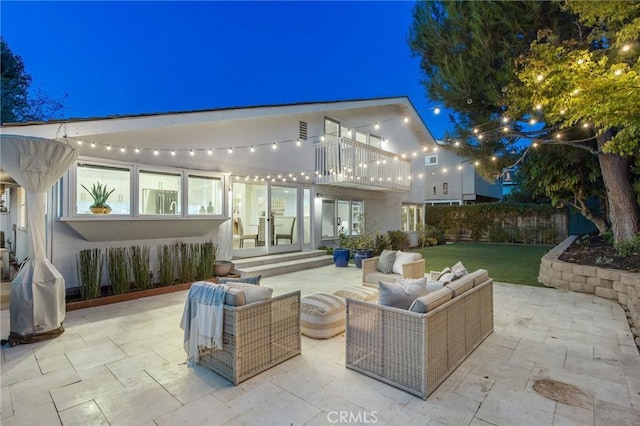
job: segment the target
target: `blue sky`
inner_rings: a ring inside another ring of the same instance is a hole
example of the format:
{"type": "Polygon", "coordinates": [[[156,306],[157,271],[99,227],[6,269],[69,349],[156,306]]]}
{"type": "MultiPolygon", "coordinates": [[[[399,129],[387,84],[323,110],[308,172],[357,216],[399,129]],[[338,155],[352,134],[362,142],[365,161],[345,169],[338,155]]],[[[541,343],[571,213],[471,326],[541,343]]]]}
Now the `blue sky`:
{"type": "Polygon", "coordinates": [[[82,117],[175,111],[241,106],[408,95],[434,135],[441,138],[448,125],[447,114],[434,115],[433,108],[438,105],[425,99],[418,58],[412,58],[406,41],[414,2],[212,2],[16,2],[3,0],[1,4],[1,33],[15,54],[22,56],[35,88],[40,87],[55,98],[67,93],[65,117],[82,117]]]}

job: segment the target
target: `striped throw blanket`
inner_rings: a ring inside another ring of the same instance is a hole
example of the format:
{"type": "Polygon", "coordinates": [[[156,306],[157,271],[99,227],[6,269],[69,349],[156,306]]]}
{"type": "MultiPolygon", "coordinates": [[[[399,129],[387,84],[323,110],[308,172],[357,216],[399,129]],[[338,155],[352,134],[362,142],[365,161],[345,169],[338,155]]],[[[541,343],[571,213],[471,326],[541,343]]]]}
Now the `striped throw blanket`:
{"type": "Polygon", "coordinates": [[[223,307],[228,286],[222,284],[216,285],[202,281],[192,283],[186,301],[180,326],[184,331],[184,349],[188,356],[187,362],[189,366],[193,366],[199,362],[201,349],[222,349],[223,319],[224,311],[223,307]]]}

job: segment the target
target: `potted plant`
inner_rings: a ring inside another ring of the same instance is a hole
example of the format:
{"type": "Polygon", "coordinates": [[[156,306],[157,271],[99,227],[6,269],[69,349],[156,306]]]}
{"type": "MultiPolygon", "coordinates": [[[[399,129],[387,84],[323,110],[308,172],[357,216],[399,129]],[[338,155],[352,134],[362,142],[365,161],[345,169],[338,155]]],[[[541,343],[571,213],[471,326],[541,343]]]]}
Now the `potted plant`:
{"type": "Polygon", "coordinates": [[[100,182],[96,182],[98,183],[93,184],[90,191],[85,185],[80,185],[90,194],[93,199],[93,204],[89,207],[93,214],[107,214],[111,212],[111,207],[106,203],[109,197],[115,190],[115,188],[109,191],[106,184],[103,186],[100,182]]]}

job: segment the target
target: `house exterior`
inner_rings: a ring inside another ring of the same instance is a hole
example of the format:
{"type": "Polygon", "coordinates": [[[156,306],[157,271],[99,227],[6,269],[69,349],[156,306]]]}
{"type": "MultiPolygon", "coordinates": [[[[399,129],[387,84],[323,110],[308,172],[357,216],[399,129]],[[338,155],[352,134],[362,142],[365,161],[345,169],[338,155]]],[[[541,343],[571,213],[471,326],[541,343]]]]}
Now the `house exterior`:
{"type": "MultiPolygon", "coordinates": [[[[234,258],[295,251],[335,245],[340,234],[355,235],[361,232],[383,232],[400,229],[413,230],[422,219],[425,196],[433,185],[431,176],[425,174],[425,155],[436,148],[435,140],[407,97],[372,99],[219,109],[202,111],[79,119],[2,125],[2,133],[50,138],[73,144],[81,152],[78,161],[47,194],[47,256],[65,278],[67,287],[77,287],[76,257],[79,251],[88,248],[128,247],[134,245],[150,245],[153,270],[156,247],[177,242],[215,241],[219,246],[221,258],[234,258]],[[93,214],[89,208],[92,202],[88,189],[98,182],[114,190],[108,201],[112,211],[108,214],[93,214]]],[[[26,224],[21,221],[21,213],[26,207],[20,188],[11,187],[7,213],[1,227],[11,236],[12,222],[16,224],[15,248],[18,260],[27,256],[26,224]]]]}
{"type": "Polygon", "coordinates": [[[425,201],[426,205],[446,205],[469,204],[483,202],[494,202],[502,199],[502,183],[500,179],[490,182],[479,175],[472,160],[467,157],[461,157],[452,150],[444,148],[445,144],[441,141],[436,141],[437,149],[426,153],[424,157],[425,163],[426,184],[425,201]]]}

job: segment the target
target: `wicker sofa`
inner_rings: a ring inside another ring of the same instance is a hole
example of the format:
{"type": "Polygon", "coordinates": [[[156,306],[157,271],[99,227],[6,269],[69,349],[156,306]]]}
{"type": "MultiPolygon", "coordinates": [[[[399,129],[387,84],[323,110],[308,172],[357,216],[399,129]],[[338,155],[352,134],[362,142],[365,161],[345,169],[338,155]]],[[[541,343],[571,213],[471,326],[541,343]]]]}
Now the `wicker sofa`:
{"type": "Polygon", "coordinates": [[[447,286],[427,296],[434,301],[426,305],[423,314],[347,298],[346,335],[346,367],[365,374],[425,399],[442,383],[493,330],[493,281],[485,270],[478,270],[453,282],[454,287],[447,286]]]}
{"type": "Polygon", "coordinates": [[[280,363],[301,353],[300,304],[300,290],[286,294],[241,306],[224,305],[223,350],[209,350],[201,354],[199,363],[207,367],[236,385],[280,363]]]}
{"type": "Polygon", "coordinates": [[[388,273],[383,273],[378,271],[377,268],[379,257],[374,257],[362,260],[362,269],[363,285],[369,287],[378,288],[379,281],[392,282],[402,278],[422,278],[425,274],[425,260],[421,258],[419,259],[402,265],[402,274],[388,273]]]}

